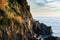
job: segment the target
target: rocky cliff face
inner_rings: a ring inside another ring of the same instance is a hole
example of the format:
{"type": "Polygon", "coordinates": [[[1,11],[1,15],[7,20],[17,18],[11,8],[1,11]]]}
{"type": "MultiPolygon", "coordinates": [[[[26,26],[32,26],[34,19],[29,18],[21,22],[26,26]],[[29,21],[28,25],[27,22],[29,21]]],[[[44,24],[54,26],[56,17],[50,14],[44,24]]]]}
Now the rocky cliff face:
{"type": "MultiPolygon", "coordinates": [[[[24,36],[28,35],[27,34],[26,32],[29,32],[30,31],[31,20],[33,20],[32,16],[30,12],[30,8],[26,0],[0,0],[0,40],[24,40],[24,36]],[[29,30],[29,31],[28,31],[28,30],[29,30]]],[[[26,37],[26,39],[27,39],[27,38],[26,37]]]]}
{"type": "Polygon", "coordinates": [[[51,35],[52,33],[51,27],[48,27],[45,24],[41,23],[38,22],[38,21],[33,20],[31,13],[30,13],[30,6],[28,4],[26,0],[0,0],[0,40],[39,40],[39,39],[42,40],[41,37],[44,38],[46,37],[44,35],[47,35],[46,39],[49,40],[50,37],[51,37],[52,35],[51,35]],[[40,37],[40,36],[42,36],[40,37]],[[48,39],[47,38],[48,38],[48,39]]]}

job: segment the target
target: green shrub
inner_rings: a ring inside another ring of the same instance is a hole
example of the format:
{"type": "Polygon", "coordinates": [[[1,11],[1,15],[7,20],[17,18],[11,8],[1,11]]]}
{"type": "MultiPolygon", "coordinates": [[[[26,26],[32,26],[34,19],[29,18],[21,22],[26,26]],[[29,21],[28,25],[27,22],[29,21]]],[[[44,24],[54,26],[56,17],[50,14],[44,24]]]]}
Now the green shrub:
{"type": "Polygon", "coordinates": [[[11,21],[10,19],[5,18],[4,17],[2,21],[3,25],[10,25],[11,21]]]}

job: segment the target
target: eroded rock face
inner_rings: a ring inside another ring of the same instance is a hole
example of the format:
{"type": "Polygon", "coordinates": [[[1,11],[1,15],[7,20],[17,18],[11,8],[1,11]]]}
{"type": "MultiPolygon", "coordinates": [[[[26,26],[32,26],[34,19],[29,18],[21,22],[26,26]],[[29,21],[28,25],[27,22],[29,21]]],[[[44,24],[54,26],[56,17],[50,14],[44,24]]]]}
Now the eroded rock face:
{"type": "Polygon", "coordinates": [[[32,34],[31,34],[31,30],[30,29],[32,26],[30,27],[31,24],[31,21],[32,21],[32,16],[29,10],[28,9],[30,9],[29,6],[26,0],[0,0],[0,40],[24,40],[25,39],[28,40],[28,37],[29,39],[33,37],[30,37],[32,34]],[[28,34],[30,34],[28,35],[28,34]],[[29,36],[29,35],[31,35],[29,36]],[[25,37],[25,36],[27,36],[25,37]],[[29,26],[29,27],[28,26],[29,26]]]}

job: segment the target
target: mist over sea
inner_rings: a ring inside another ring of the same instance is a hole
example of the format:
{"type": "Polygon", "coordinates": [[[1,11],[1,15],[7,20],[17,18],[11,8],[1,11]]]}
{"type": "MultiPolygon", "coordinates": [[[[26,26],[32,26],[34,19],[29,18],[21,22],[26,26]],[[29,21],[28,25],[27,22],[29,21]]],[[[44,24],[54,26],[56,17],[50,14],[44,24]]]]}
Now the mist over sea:
{"type": "Polygon", "coordinates": [[[47,25],[47,26],[51,26],[52,28],[53,34],[51,35],[60,37],[60,17],[33,17],[34,19],[40,21],[38,22],[43,23],[47,25]]]}

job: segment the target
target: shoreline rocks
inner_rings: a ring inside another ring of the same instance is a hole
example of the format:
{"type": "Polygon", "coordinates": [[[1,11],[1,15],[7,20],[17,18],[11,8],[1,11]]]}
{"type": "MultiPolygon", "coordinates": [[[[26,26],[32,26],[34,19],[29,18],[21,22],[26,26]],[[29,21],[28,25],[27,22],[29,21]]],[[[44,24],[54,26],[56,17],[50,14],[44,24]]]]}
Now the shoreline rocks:
{"type": "Polygon", "coordinates": [[[39,23],[39,21],[35,21],[33,24],[33,32],[36,33],[37,36],[36,39],[41,40],[59,40],[59,37],[56,37],[52,35],[53,33],[52,28],[51,30],[51,26],[48,26],[43,23],[39,23]]]}

